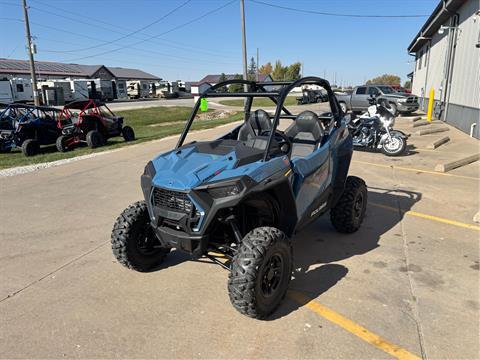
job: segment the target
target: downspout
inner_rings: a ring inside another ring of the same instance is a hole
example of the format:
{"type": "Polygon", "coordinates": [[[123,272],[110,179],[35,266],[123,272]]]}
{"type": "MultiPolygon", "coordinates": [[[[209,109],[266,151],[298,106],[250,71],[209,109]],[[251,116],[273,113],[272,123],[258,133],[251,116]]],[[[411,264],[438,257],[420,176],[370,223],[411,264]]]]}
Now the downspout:
{"type": "MultiPolygon", "coordinates": [[[[449,39],[447,61],[446,73],[445,80],[443,96],[444,109],[444,113],[443,120],[445,121],[447,120],[449,105],[451,89],[451,82],[453,70],[454,61],[456,49],[457,34],[457,30],[459,15],[456,11],[450,19],[449,39]]],[[[444,8],[448,13],[452,13],[445,7],[446,0],[444,2],[444,8]]]]}
{"type": "Polygon", "coordinates": [[[428,59],[425,71],[424,91],[424,96],[422,100],[422,105],[424,112],[425,110],[424,106],[425,104],[425,97],[429,92],[428,88],[427,90],[427,85],[429,72],[429,68],[431,49],[431,45],[432,41],[430,39],[428,42],[428,53],[424,55],[427,56],[427,60],[428,59]]]}

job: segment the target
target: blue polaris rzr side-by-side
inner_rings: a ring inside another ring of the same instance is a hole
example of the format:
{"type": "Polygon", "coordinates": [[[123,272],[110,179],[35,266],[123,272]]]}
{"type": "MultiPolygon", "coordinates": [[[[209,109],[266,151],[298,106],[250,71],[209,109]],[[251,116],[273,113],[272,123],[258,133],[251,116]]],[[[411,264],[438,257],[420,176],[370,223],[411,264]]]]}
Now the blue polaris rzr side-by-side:
{"type": "Polygon", "coordinates": [[[196,103],[175,149],[159,156],[148,163],[140,180],[145,200],[130,205],[117,219],[112,232],[112,247],[114,255],[123,266],[139,271],[148,271],[160,265],[171,249],[187,252],[194,258],[205,257],[229,270],[228,291],[233,306],[244,315],[260,319],[266,318],[278,307],[286,293],[293,269],[291,240],[298,231],[328,211],[333,225],[339,232],[350,233],[357,231],[363,220],[367,202],[367,187],[362,179],[348,175],[352,151],[352,140],[346,127],[346,119],[327,81],[317,77],[307,77],[291,82],[258,82],[242,80],[232,80],[220,83],[205,91],[196,103]],[[185,142],[203,98],[245,98],[244,122],[222,137],[211,141],[185,142]],[[321,113],[309,110],[295,114],[284,106],[285,99],[291,91],[305,86],[321,88],[327,91],[330,111],[321,113]],[[274,113],[252,108],[254,98],[269,98],[276,106],[274,113]],[[244,92],[224,92],[232,84],[243,84],[244,92]],[[289,123],[282,132],[280,121],[289,123]],[[221,261],[218,255],[229,261],[221,261]]]}
{"type": "Polygon", "coordinates": [[[25,156],[32,156],[37,154],[40,150],[40,145],[51,145],[56,143],[57,138],[61,135],[61,131],[57,126],[57,117],[60,111],[55,108],[43,106],[36,106],[13,103],[0,106],[0,152],[8,152],[16,147],[20,147],[25,156]]]}

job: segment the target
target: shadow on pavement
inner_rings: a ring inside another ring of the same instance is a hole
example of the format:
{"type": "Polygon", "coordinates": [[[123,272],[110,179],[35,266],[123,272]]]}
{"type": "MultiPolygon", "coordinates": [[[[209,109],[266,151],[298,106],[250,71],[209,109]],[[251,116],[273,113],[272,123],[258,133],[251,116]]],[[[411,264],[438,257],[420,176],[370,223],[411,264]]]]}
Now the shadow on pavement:
{"type": "Polygon", "coordinates": [[[421,199],[421,194],[416,192],[375,188],[369,188],[367,213],[361,228],[355,234],[338,234],[330,223],[328,214],[326,214],[316,222],[297,234],[293,240],[294,272],[289,288],[291,291],[303,293],[304,296],[288,297],[292,300],[285,301],[273,315],[272,320],[285,316],[306,304],[309,300],[313,300],[334,286],[346,276],[349,271],[344,265],[331,263],[347,259],[351,257],[364,254],[380,246],[379,241],[382,235],[388,232],[400,222],[405,212],[411,209],[413,205],[421,199]],[[400,205],[402,211],[397,210],[400,205]]]}
{"type": "Polygon", "coordinates": [[[407,144],[406,148],[404,153],[395,157],[390,157],[388,156],[383,154],[380,149],[376,149],[361,147],[354,147],[355,152],[372,153],[376,153],[390,160],[395,160],[403,157],[410,156],[420,153],[417,151],[415,151],[416,147],[415,146],[411,144],[407,144]]]}

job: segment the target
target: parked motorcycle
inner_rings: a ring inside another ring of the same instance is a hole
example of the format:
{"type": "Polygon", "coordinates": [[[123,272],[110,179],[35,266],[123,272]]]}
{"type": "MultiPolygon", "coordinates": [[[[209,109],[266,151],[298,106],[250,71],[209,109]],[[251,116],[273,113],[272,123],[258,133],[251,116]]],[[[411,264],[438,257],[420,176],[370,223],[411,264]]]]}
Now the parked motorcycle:
{"type": "Polygon", "coordinates": [[[391,111],[381,102],[380,104],[374,96],[368,100],[370,105],[367,111],[358,118],[353,114],[347,126],[353,139],[353,146],[360,147],[379,149],[387,156],[398,156],[404,153],[407,145],[407,135],[401,131],[392,129],[395,123],[395,117],[391,111]]]}

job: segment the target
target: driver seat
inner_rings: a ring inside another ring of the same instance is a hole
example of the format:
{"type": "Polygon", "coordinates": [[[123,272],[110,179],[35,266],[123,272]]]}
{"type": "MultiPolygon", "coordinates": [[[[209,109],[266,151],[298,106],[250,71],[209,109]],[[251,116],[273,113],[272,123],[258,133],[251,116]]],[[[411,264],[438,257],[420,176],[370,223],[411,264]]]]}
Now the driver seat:
{"type": "Polygon", "coordinates": [[[324,135],[324,131],[320,125],[318,116],[313,111],[304,111],[297,116],[293,124],[292,124],[285,130],[285,134],[292,140],[291,158],[298,157],[304,157],[310,154],[317,149],[321,142],[324,135]]]}
{"type": "Polygon", "coordinates": [[[246,141],[251,138],[256,136],[260,136],[264,131],[272,129],[272,123],[269,115],[265,110],[259,109],[251,113],[248,120],[243,124],[239,130],[238,135],[238,140],[242,141],[246,141]]]}

